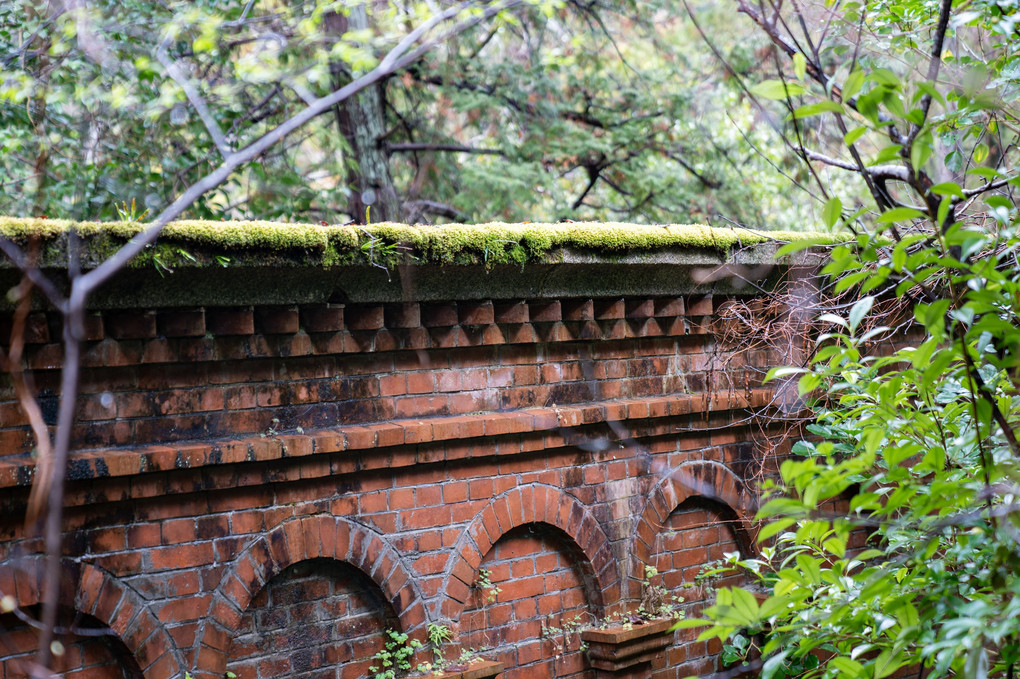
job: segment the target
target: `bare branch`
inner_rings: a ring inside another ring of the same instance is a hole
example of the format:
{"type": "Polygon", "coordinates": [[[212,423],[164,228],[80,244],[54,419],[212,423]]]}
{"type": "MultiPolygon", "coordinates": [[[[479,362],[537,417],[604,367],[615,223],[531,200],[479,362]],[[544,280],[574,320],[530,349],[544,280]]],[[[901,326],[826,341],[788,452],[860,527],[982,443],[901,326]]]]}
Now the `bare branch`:
{"type": "Polygon", "coordinates": [[[982,193],[1000,188],[1020,178],[1020,175],[1012,175],[1014,176],[1003,178],[987,183],[983,186],[972,189],[964,189],[963,191],[964,195],[968,198],[979,195],[982,193]]]}
{"type": "MultiPolygon", "coordinates": [[[[63,535],[62,526],[66,471],[75,417],[86,306],[90,294],[124,267],[157,239],[166,224],[180,215],[204,194],[225,182],[238,167],[257,158],[289,135],[332,107],[421,58],[436,45],[490,18],[499,12],[520,4],[523,0],[503,0],[464,20],[443,33],[414,46],[434,27],[453,18],[475,3],[463,2],[429,19],[409,34],[371,71],[326,96],[318,98],[304,109],[244,148],[230,153],[217,125],[206,123],[224,158],[217,168],[192,185],[158,215],[155,220],[96,268],[72,280],[70,293],[66,302],[54,293],[56,287],[42,276],[39,286],[63,313],[64,368],[61,375],[60,400],[52,456],[53,477],[50,486],[44,532],[46,557],[42,582],[42,609],[39,648],[32,674],[41,677],[50,675],[48,668],[52,656],[51,643],[56,630],[63,535]]],[[[23,252],[13,244],[0,238],[0,246],[21,269],[30,268],[23,252]]],[[[174,70],[174,63],[164,56],[168,73],[174,70]]]]}
{"type": "MultiPolygon", "coordinates": [[[[897,165],[888,164],[879,166],[865,167],[864,171],[867,175],[878,178],[899,180],[905,182],[910,182],[910,176],[907,168],[897,165]]],[[[806,156],[811,160],[817,161],[835,167],[855,172],[860,172],[859,166],[853,163],[832,158],[808,149],[804,149],[806,156]]]]}
{"type": "MultiPolygon", "coordinates": [[[[952,4],[952,0],[943,0],[941,4],[939,19],[935,32],[927,76],[927,81],[933,85],[937,80],[941,64],[944,41],[947,33],[952,4]]],[[[915,139],[923,124],[923,120],[927,118],[932,99],[931,93],[925,93],[921,98],[922,122],[913,129],[909,137],[911,142],[915,139]]]]}
{"type": "Polygon", "coordinates": [[[221,165],[190,187],[158,215],[151,224],[95,269],[79,278],[72,293],[71,303],[84,303],[87,296],[142,252],[146,246],[155,241],[166,224],[177,217],[202,195],[223,183],[240,166],[256,158],[288,135],[339,103],[419,59],[436,45],[486,20],[501,11],[519,5],[522,0],[505,0],[488,8],[476,16],[461,22],[442,35],[427,41],[410,51],[410,47],[430,28],[455,16],[474,3],[464,2],[434,17],[407,36],[372,70],[332,93],[320,98],[254,142],[226,157],[221,165]]]}
{"type": "Polygon", "coordinates": [[[48,488],[53,469],[51,455],[52,449],[50,436],[40,406],[33,396],[31,377],[23,371],[22,362],[25,339],[26,322],[31,306],[31,283],[27,276],[18,287],[20,298],[13,317],[10,346],[6,359],[0,350],[0,366],[5,366],[11,377],[17,399],[28,420],[37,441],[36,449],[37,457],[37,473],[30,492],[26,517],[26,526],[33,527],[41,515],[45,504],[42,494],[48,488]]]}
{"type": "Polygon", "coordinates": [[[0,249],[12,262],[47,298],[54,307],[61,311],[65,306],[66,300],[57,288],[55,284],[40,271],[21,248],[7,238],[0,236],[0,249]]]}
{"type": "Polygon", "coordinates": [[[600,177],[600,170],[597,168],[588,167],[589,181],[585,188],[572,205],[571,210],[577,210],[582,205],[584,200],[586,197],[594,187],[600,177]]]}
{"type": "Polygon", "coordinates": [[[195,109],[224,159],[227,159],[231,152],[230,148],[222,131],[201,95],[178,65],[176,61],[170,58],[166,50],[166,43],[162,43],[156,51],[157,58],[164,67],[167,73],[182,89],[190,102],[195,109]]]}

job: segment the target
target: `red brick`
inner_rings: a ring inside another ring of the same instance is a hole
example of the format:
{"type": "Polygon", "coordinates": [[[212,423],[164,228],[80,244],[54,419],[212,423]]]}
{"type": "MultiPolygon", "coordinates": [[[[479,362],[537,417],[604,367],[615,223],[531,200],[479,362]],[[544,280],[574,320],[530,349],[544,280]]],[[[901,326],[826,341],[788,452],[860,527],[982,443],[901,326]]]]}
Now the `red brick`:
{"type": "MultiPolygon", "coordinates": [[[[51,336],[49,323],[44,313],[32,312],[25,318],[21,337],[24,344],[43,344],[51,341],[51,336]]],[[[9,344],[12,338],[13,324],[11,318],[7,317],[0,317],[0,345],[5,346],[9,344]]],[[[53,340],[60,338],[60,331],[53,332],[53,340]]],[[[55,327],[61,322],[55,317],[55,327]]]]}
{"type": "Polygon", "coordinates": [[[590,299],[582,299],[580,300],[562,300],[561,305],[563,320],[568,321],[589,321],[594,320],[594,302],[590,299]]]}
{"type": "Polygon", "coordinates": [[[487,325],[495,322],[495,312],[492,302],[466,303],[461,302],[458,307],[459,322],[463,325],[487,325]]]}
{"type": "Polygon", "coordinates": [[[661,298],[654,300],[655,309],[654,314],[657,317],[672,317],[681,316],[685,314],[684,299],[681,297],[670,297],[668,298],[661,298]]]}
{"type": "Polygon", "coordinates": [[[377,330],[385,327],[385,314],[383,305],[359,305],[347,305],[344,310],[344,322],[347,328],[351,330],[377,330]]]}
{"type": "Polygon", "coordinates": [[[157,337],[156,313],[152,311],[138,311],[136,312],[109,312],[104,315],[104,325],[107,336],[117,339],[145,339],[157,337]]]}
{"type": "Polygon", "coordinates": [[[228,308],[206,309],[206,329],[212,334],[221,336],[240,335],[250,335],[254,333],[254,316],[251,308],[232,309],[228,308]]]}
{"type": "Polygon", "coordinates": [[[434,377],[431,372],[416,372],[406,374],[407,384],[407,393],[412,394],[417,394],[430,393],[435,390],[434,377]]]}
{"type": "Polygon", "coordinates": [[[711,295],[690,296],[686,302],[686,314],[689,316],[707,316],[713,314],[713,299],[711,295]]]}
{"type": "Polygon", "coordinates": [[[625,316],[625,303],[623,299],[615,300],[597,300],[594,305],[594,315],[596,320],[608,320],[623,319],[625,316]]]}
{"type": "Polygon", "coordinates": [[[302,307],[299,311],[300,326],[308,333],[334,333],[344,329],[344,311],[342,306],[330,304],[302,307]]]}
{"type": "Polygon", "coordinates": [[[165,337],[201,337],[205,335],[206,329],[205,315],[204,310],[177,310],[161,312],[157,315],[157,326],[159,334],[165,337]]]}
{"type": "Polygon", "coordinates": [[[553,322],[562,320],[562,311],[560,302],[557,300],[552,301],[534,301],[529,303],[529,314],[530,322],[553,322]]]}
{"type": "Polygon", "coordinates": [[[433,328],[436,327],[448,327],[457,325],[459,320],[456,304],[424,304],[421,308],[421,324],[425,327],[433,328]]]}
{"type": "Polygon", "coordinates": [[[511,303],[498,303],[494,305],[494,320],[498,323],[505,323],[520,324],[529,322],[529,308],[527,302],[515,302],[511,303]]]}
{"type": "Polygon", "coordinates": [[[299,330],[299,315],[296,307],[257,307],[254,313],[255,327],[256,331],[265,334],[293,334],[299,330]]]}
{"type": "Polygon", "coordinates": [[[161,548],[150,550],[148,554],[153,571],[188,568],[213,563],[214,553],[212,542],[202,542],[161,548]]]}
{"type": "Polygon", "coordinates": [[[416,303],[403,303],[399,304],[387,304],[384,308],[385,327],[390,328],[412,328],[419,327],[421,323],[420,306],[416,303]]]}

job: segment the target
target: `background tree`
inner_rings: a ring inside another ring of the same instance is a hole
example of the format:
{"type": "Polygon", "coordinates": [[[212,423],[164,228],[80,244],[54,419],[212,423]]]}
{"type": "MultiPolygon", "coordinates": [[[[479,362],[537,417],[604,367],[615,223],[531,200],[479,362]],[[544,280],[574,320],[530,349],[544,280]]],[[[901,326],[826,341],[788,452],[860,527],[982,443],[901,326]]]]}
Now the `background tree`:
{"type": "MultiPolygon", "coordinates": [[[[703,48],[681,0],[549,2],[502,13],[493,25],[479,26],[305,126],[301,135],[238,168],[223,186],[199,199],[188,216],[341,222],[350,220],[459,221],[588,219],[652,222],[740,222],[762,228],[803,228],[818,221],[818,204],[791,200],[790,183],[805,184],[808,173],[774,134],[775,120],[757,110],[733,77],[703,48]]],[[[418,5],[395,2],[220,2],[176,4],[133,2],[46,4],[23,0],[0,7],[0,163],[7,188],[0,200],[0,212],[86,219],[115,219],[119,205],[134,198],[141,209],[159,210],[214,165],[223,148],[238,148],[319,96],[363,73],[405,30],[418,5]],[[67,40],[68,25],[84,27],[67,40]]],[[[754,72],[768,42],[750,30],[732,31],[731,10],[706,3],[699,13],[737,74],[754,72]]]]}

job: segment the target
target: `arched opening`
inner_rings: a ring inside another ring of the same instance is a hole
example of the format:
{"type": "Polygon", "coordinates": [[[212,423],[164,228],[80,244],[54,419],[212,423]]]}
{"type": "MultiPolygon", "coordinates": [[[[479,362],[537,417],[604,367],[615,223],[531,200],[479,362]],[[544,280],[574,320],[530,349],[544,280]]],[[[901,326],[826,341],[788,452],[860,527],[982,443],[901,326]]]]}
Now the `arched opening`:
{"type": "MultiPolygon", "coordinates": [[[[707,572],[722,561],[726,554],[736,552],[744,554],[741,532],[742,526],[735,511],[725,504],[700,496],[694,496],[685,500],[672,511],[656,537],[650,564],[658,571],[657,580],[668,592],[668,597],[677,596],[684,598],[681,608],[688,617],[697,617],[701,609],[714,601],[716,587],[747,585],[747,579],[742,573],[731,571],[721,575],[708,576],[707,572]]],[[[675,679],[718,671],[716,656],[721,649],[715,639],[713,643],[696,641],[699,630],[679,630],[676,645],[668,649],[666,659],[653,666],[653,676],[657,679],[675,679]]]]}
{"type": "Polygon", "coordinates": [[[254,598],[243,615],[230,651],[227,669],[241,679],[284,679],[302,677],[342,679],[362,679],[368,675],[373,655],[384,647],[386,629],[400,629],[397,616],[377,585],[361,571],[347,563],[328,558],[316,558],[295,563],[274,576],[254,598]]]}
{"type": "MultiPolygon", "coordinates": [[[[89,635],[86,631],[106,629],[106,625],[93,617],[70,608],[60,608],[57,625],[70,632],[56,635],[57,645],[51,669],[57,675],[72,679],[143,679],[143,675],[133,655],[119,638],[111,634],[89,635]]],[[[38,649],[39,631],[22,620],[13,613],[0,615],[0,677],[20,677],[29,676],[29,669],[38,649]]],[[[32,606],[22,610],[35,621],[39,619],[39,606],[32,606]]]]}
{"type": "Polygon", "coordinates": [[[544,523],[528,523],[505,533],[487,553],[480,566],[478,579],[460,621],[460,641],[463,648],[486,649],[484,656],[504,662],[506,679],[586,676],[588,672],[580,647],[579,635],[571,630],[592,621],[594,581],[587,559],[569,536],[559,529],[544,523]]]}

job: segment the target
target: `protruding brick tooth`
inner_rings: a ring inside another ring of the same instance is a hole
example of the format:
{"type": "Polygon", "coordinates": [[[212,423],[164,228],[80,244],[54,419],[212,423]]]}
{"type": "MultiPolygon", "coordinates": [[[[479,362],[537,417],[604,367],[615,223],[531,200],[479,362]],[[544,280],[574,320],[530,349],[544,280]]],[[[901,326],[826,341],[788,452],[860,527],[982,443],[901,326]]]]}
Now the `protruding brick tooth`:
{"type": "Polygon", "coordinates": [[[254,320],[253,309],[249,308],[207,308],[205,320],[207,331],[217,336],[240,335],[250,335],[254,333],[254,320]]]}

